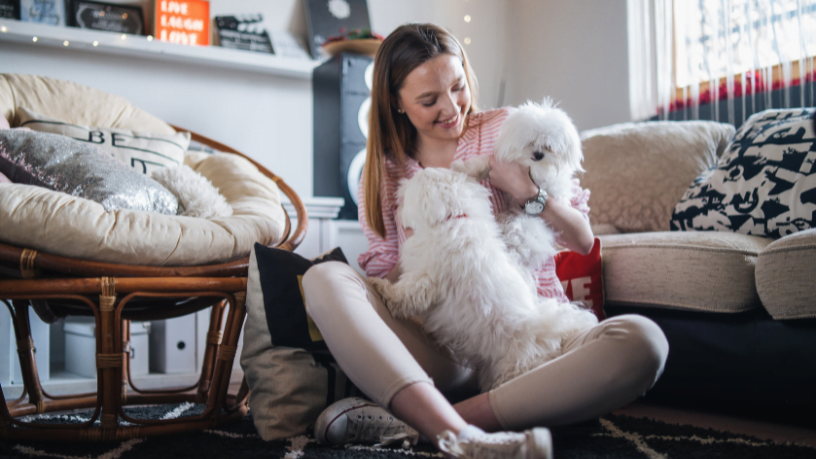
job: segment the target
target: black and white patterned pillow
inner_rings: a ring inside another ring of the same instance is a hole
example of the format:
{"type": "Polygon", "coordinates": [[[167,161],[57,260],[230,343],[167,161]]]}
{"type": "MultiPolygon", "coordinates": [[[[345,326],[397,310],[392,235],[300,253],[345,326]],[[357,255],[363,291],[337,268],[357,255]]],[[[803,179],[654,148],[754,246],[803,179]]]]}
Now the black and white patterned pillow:
{"type": "Polygon", "coordinates": [[[715,167],[701,174],[685,193],[672,214],[671,227],[673,231],[697,230],[701,231],[714,230],[777,238],[813,227],[816,219],[816,129],[814,125],[814,108],[769,109],[751,116],[737,132],[715,167]]]}

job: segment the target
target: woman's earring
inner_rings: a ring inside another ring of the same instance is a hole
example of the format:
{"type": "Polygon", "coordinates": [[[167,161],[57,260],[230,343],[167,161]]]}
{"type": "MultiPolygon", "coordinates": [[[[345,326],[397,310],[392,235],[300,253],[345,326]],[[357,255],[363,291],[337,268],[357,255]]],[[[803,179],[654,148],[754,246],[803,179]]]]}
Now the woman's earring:
{"type": "Polygon", "coordinates": [[[405,113],[404,112],[401,108],[397,108],[397,112],[401,114],[405,113]]]}

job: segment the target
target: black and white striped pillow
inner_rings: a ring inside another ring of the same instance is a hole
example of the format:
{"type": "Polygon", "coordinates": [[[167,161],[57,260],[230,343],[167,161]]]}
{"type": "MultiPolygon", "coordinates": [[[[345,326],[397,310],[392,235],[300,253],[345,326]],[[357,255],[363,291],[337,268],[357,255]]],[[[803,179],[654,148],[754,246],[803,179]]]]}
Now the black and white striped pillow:
{"type": "Polygon", "coordinates": [[[816,219],[816,129],[814,125],[815,108],[768,109],[751,116],[737,132],[715,167],[701,174],[685,193],[672,214],[671,227],[672,231],[707,230],[730,231],[750,235],[778,238],[813,227],[816,219]]]}

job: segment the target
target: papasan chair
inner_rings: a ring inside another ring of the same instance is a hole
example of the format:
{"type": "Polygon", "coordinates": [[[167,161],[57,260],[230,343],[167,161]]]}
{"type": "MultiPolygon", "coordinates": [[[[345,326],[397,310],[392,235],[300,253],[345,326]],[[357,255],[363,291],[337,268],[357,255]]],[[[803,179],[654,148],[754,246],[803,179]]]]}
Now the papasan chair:
{"type": "MultiPolygon", "coordinates": [[[[32,185],[0,183],[0,298],[12,315],[24,385],[23,395],[18,400],[0,402],[0,438],[109,441],[209,428],[242,418],[247,412],[248,390],[245,379],[237,394],[228,394],[231,372],[244,317],[249,254],[254,243],[293,251],[305,236],[308,218],[300,198],[285,182],[253,160],[231,148],[192,132],[191,139],[218,151],[214,154],[187,152],[183,162],[210,180],[233,208],[233,216],[209,219],[163,215],[151,212],[120,210],[108,212],[94,202],[32,185]],[[199,380],[194,386],[161,390],[144,390],[133,385],[128,358],[130,320],[158,320],[186,315],[212,306],[206,350],[199,380]],[[29,322],[30,308],[47,324],[68,316],[94,316],[96,325],[97,392],[66,396],[51,395],[44,391],[38,376],[29,322]],[[123,406],[187,402],[203,404],[203,412],[195,416],[165,420],[138,419],[128,415],[123,406]],[[90,420],[79,424],[51,424],[20,420],[23,416],[78,409],[94,410],[90,420]],[[279,199],[282,190],[297,212],[297,227],[293,229],[279,199]]],[[[77,125],[122,129],[172,135],[178,129],[141,110],[120,97],[74,83],[30,75],[0,74],[0,112],[12,127],[18,125],[21,107],[77,125]]]]}

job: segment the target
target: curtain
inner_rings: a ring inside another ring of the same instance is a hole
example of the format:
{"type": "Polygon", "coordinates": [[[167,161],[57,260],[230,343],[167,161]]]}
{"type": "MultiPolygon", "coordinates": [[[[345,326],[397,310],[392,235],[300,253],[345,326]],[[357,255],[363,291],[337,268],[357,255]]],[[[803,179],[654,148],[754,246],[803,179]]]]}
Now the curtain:
{"type": "Polygon", "coordinates": [[[644,119],[658,114],[665,118],[671,110],[683,109],[683,119],[700,119],[700,105],[708,104],[708,118],[738,125],[757,108],[813,106],[814,57],[816,53],[816,0],[628,0],[630,52],[630,75],[641,74],[655,75],[654,88],[649,88],[637,80],[643,77],[630,78],[631,103],[633,119],[644,119]],[[653,58],[646,63],[644,48],[649,48],[653,58]],[[636,37],[648,43],[632,44],[636,37]]]}
{"type": "Polygon", "coordinates": [[[646,119],[656,114],[658,107],[670,104],[673,87],[672,24],[671,0],[627,0],[627,24],[629,55],[630,112],[632,119],[646,119]]]}

